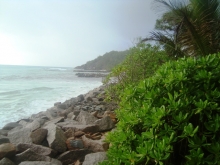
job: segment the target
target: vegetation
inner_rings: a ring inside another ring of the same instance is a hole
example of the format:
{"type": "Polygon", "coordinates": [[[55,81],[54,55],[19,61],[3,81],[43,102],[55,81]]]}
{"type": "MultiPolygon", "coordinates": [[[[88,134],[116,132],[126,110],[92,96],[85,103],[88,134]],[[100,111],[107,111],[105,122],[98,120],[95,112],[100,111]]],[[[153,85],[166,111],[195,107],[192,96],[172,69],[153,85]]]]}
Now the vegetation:
{"type": "MultiPolygon", "coordinates": [[[[175,1],[155,0],[169,9],[157,22],[156,27],[157,31],[153,32],[151,36],[142,41],[154,40],[159,42],[160,47],[140,44],[131,49],[131,53],[122,64],[114,68],[110,76],[116,77],[117,83],[109,88],[107,92],[116,99],[120,101],[120,106],[116,113],[118,118],[117,129],[111,132],[107,136],[107,141],[111,144],[108,153],[108,159],[100,164],[105,165],[154,165],[158,164],[163,165],[217,165],[220,161],[220,142],[219,138],[220,134],[220,4],[220,0],[199,0],[175,1]],[[167,58],[166,54],[171,57],[167,58]],[[164,61],[166,63],[161,66],[164,61]]],[[[110,82],[110,77],[105,82],[110,82]]]]}
{"type": "Polygon", "coordinates": [[[88,61],[87,63],[80,66],[75,67],[75,69],[93,70],[105,70],[109,71],[114,67],[123,61],[126,57],[129,52],[130,51],[127,50],[123,51],[113,51],[106,53],[102,56],[100,56],[95,59],[91,61],[88,61]]]}
{"type": "Polygon", "coordinates": [[[124,89],[128,86],[137,84],[139,81],[144,79],[153,75],[155,71],[160,66],[169,59],[165,52],[160,50],[158,46],[152,46],[148,44],[140,43],[130,49],[129,52],[130,52],[125,60],[119,65],[114,68],[104,81],[105,82],[103,83],[108,85],[107,95],[109,100],[113,100],[117,102],[120,101],[120,94],[123,93],[124,89]]]}
{"type": "Polygon", "coordinates": [[[200,55],[204,56],[208,54],[216,53],[220,51],[220,35],[219,31],[220,27],[220,0],[198,0],[172,1],[167,2],[164,0],[155,0],[161,3],[163,7],[165,6],[168,10],[157,22],[156,26],[157,31],[150,33],[153,35],[143,40],[146,41],[150,40],[159,41],[163,47],[170,56],[180,57],[187,56],[195,56],[200,55]]]}
{"type": "Polygon", "coordinates": [[[169,62],[164,65],[156,72],[154,76],[140,82],[138,86],[127,88],[123,95],[119,110],[116,111],[119,121],[116,130],[110,133],[107,139],[111,144],[108,154],[109,160],[101,164],[113,164],[117,165],[122,164],[126,165],[135,164],[164,164],[168,165],[173,164],[210,164],[214,165],[220,163],[220,142],[219,138],[220,132],[220,67],[220,52],[219,54],[206,56],[198,59],[194,58],[184,58],[174,62],[169,62]]]}

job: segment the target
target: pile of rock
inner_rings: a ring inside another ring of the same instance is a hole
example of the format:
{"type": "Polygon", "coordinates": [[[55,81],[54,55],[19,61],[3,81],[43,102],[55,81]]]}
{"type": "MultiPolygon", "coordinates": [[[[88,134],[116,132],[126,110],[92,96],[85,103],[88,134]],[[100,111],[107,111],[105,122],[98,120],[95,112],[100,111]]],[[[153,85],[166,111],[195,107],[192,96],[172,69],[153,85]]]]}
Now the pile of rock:
{"type": "Polygon", "coordinates": [[[105,142],[105,136],[106,132],[110,131],[115,127],[116,119],[114,111],[118,106],[114,103],[108,103],[104,101],[105,95],[104,86],[95,89],[84,95],[79,95],[78,97],[68,100],[63,103],[59,102],[54,104],[54,107],[52,107],[43,112],[33,115],[27,119],[23,119],[19,121],[6,124],[0,131],[0,165],[76,165],[92,165],[104,160],[107,158],[105,153],[109,146],[109,144],[105,142]]]}

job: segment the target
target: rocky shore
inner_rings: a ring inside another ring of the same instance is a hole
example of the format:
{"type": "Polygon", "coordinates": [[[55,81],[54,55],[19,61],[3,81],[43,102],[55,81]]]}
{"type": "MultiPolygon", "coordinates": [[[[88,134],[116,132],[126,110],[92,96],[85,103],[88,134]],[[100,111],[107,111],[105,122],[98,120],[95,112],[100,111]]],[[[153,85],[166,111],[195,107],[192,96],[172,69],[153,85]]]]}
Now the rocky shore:
{"type": "Polygon", "coordinates": [[[6,124],[0,131],[0,165],[94,165],[101,161],[107,159],[106,152],[108,150],[109,144],[105,142],[105,137],[106,133],[114,128],[117,121],[114,111],[118,105],[112,102],[108,103],[104,101],[105,95],[104,86],[101,86],[85,94],[75,97],[62,103],[60,102],[55,103],[54,106],[42,112],[35,114],[28,118],[6,124]]]}

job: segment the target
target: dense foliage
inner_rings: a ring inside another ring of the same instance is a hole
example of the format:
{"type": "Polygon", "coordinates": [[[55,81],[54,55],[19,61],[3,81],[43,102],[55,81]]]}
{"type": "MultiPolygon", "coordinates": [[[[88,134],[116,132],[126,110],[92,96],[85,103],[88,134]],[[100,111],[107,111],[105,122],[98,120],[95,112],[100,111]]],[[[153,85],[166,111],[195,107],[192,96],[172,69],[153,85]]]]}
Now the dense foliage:
{"type": "Polygon", "coordinates": [[[165,62],[168,61],[168,57],[165,53],[165,52],[160,50],[158,46],[152,46],[148,44],[141,43],[129,49],[129,53],[130,52],[125,60],[119,65],[115,67],[104,81],[105,84],[108,84],[108,88],[107,92],[109,97],[107,98],[112,99],[115,101],[119,101],[120,94],[123,93],[124,89],[128,86],[137,84],[140,80],[144,80],[143,79],[153,75],[156,69],[160,66],[165,62]]]}
{"type": "Polygon", "coordinates": [[[107,137],[111,147],[108,151],[108,161],[103,162],[102,165],[133,165],[144,164],[149,165],[158,164],[162,165],[183,164],[195,165],[210,164],[210,165],[219,164],[220,160],[220,69],[220,54],[205,56],[197,59],[192,57],[180,59],[174,62],[169,62],[163,65],[160,69],[156,71],[155,75],[140,82],[138,86],[132,86],[127,88],[123,95],[120,107],[116,112],[119,121],[117,125],[117,129],[111,132],[107,137]]]}
{"type": "Polygon", "coordinates": [[[154,0],[160,3],[161,7],[166,7],[167,11],[157,22],[156,27],[157,31],[152,32],[150,37],[146,37],[145,41],[152,40],[159,41],[168,54],[176,57],[205,55],[220,52],[220,35],[219,31],[220,27],[220,0],[184,0],[180,1],[172,0],[171,1],[165,0],[154,0]]]}
{"type": "Polygon", "coordinates": [[[122,62],[126,57],[129,52],[129,50],[124,50],[126,51],[113,51],[103,54],[105,55],[100,56],[95,59],[91,61],[88,61],[87,63],[80,66],[77,66],[75,69],[93,70],[105,70],[109,71],[114,67],[122,62]]]}

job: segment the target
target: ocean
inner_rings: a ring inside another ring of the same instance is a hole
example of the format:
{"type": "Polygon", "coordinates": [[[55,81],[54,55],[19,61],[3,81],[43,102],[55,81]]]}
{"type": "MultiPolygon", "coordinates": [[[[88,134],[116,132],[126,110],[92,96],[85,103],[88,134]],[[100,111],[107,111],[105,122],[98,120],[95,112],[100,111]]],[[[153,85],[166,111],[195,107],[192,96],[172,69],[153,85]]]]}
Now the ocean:
{"type": "Polygon", "coordinates": [[[21,119],[30,117],[33,114],[35,114],[41,111],[44,111],[53,106],[55,102],[62,102],[78,95],[83,94],[103,84],[102,83],[101,78],[81,78],[77,77],[73,71],[73,68],[55,67],[22,66],[0,65],[0,129],[6,124],[10,122],[15,122],[21,119]]]}

